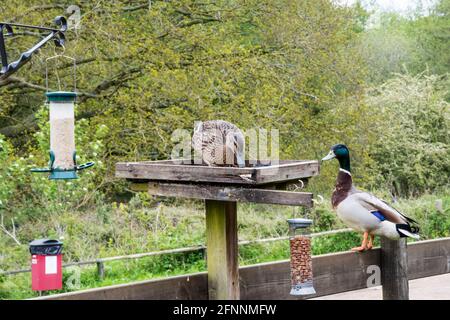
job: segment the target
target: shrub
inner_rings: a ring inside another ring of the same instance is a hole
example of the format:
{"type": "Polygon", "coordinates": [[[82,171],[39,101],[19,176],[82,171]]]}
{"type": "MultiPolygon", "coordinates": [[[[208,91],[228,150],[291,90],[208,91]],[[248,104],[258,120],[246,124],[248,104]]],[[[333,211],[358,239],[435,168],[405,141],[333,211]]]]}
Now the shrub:
{"type": "Polygon", "coordinates": [[[416,76],[406,75],[397,75],[378,88],[370,91],[367,97],[367,104],[379,113],[378,123],[374,123],[374,128],[378,135],[377,141],[369,147],[371,156],[374,160],[378,183],[387,183],[394,194],[409,195],[414,195],[448,185],[450,169],[449,124],[449,104],[445,100],[446,90],[442,89],[449,80],[445,77],[420,75],[416,76]]]}

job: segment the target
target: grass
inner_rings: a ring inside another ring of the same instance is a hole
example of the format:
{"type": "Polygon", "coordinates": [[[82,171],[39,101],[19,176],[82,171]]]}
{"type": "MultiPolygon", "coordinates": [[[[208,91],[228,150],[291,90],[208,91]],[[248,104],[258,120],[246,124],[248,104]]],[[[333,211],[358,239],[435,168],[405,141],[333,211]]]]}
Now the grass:
{"type": "MultiPolygon", "coordinates": [[[[85,260],[94,258],[199,245],[204,242],[204,216],[202,203],[196,202],[172,203],[147,203],[145,199],[135,199],[127,205],[118,205],[87,212],[67,212],[32,225],[21,226],[19,232],[30,232],[31,228],[42,230],[43,234],[49,234],[49,230],[44,230],[47,224],[51,230],[56,225],[63,229],[65,262],[85,260]]],[[[105,262],[105,278],[99,280],[95,266],[73,267],[64,269],[64,290],[57,292],[63,292],[177,275],[205,271],[207,267],[202,252],[183,253],[129,260],[105,262]]],[[[240,240],[250,240],[288,235],[286,219],[302,215],[298,208],[251,204],[240,204],[238,209],[239,231],[240,240]]],[[[401,199],[394,206],[420,222],[422,239],[450,236],[450,197],[446,192],[442,194],[428,195],[413,199],[401,199]],[[435,207],[435,199],[442,199],[444,212],[439,212],[435,207]]],[[[240,265],[247,265],[278,260],[289,259],[289,249],[288,241],[241,245],[239,255],[240,265]]],[[[345,251],[359,243],[360,235],[352,232],[313,238],[313,255],[334,252],[345,251]]],[[[0,276],[0,299],[19,299],[35,297],[37,293],[30,291],[31,283],[30,274],[0,276]]],[[[27,265],[29,261],[28,245],[16,246],[2,234],[0,238],[1,246],[10,250],[1,253],[2,269],[7,270],[18,269],[27,265]]],[[[337,218],[326,201],[315,208],[309,215],[314,221],[313,232],[342,228],[344,226],[337,218]]]]}

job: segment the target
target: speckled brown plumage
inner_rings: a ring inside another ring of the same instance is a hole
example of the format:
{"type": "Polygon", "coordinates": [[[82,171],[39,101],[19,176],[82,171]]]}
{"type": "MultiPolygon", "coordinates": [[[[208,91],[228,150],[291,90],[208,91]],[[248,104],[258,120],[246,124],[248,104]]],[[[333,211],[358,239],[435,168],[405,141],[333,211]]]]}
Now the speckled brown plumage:
{"type": "Polygon", "coordinates": [[[242,151],[245,145],[244,137],[240,129],[233,124],[223,120],[212,120],[199,123],[195,128],[192,140],[192,144],[195,151],[202,156],[202,159],[206,164],[219,166],[228,165],[237,165],[236,154],[242,151]]]}

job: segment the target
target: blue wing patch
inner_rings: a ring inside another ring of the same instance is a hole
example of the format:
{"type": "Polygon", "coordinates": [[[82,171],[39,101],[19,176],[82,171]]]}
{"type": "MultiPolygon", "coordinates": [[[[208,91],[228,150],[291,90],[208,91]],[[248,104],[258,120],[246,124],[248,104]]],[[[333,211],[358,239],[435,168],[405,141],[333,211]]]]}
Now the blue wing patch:
{"type": "Polygon", "coordinates": [[[371,211],[371,213],[375,216],[381,221],[387,220],[386,219],[382,213],[378,211],[371,211]]]}

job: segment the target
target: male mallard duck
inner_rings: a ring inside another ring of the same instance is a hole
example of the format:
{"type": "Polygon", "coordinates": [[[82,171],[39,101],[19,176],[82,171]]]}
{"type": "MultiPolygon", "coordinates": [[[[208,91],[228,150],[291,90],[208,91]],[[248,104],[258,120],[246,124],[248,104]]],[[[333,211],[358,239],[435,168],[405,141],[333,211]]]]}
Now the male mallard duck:
{"type": "Polygon", "coordinates": [[[418,227],[412,225],[418,223],[412,219],[407,217],[382,200],[369,193],[361,191],[355,188],[352,183],[352,176],[350,170],[350,160],[348,148],[342,144],[333,145],[328,155],[321,160],[323,161],[335,158],[339,161],[340,168],[337,178],[335,189],[331,200],[333,208],[339,217],[345,224],[354,229],[363,233],[363,240],[361,246],[353,248],[352,251],[363,251],[372,248],[375,235],[383,236],[393,240],[396,240],[402,237],[410,237],[418,239],[418,227]],[[369,235],[371,239],[368,241],[369,235]]]}
{"type": "Polygon", "coordinates": [[[244,136],[241,130],[236,126],[229,122],[221,120],[210,120],[212,121],[198,122],[196,123],[192,140],[192,144],[195,151],[202,156],[202,160],[209,166],[234,165],[241,167],[245,166],[244,156],[245,144],[244,136]]]}

